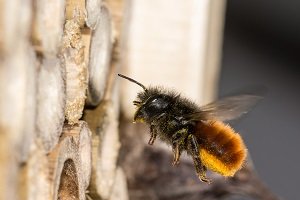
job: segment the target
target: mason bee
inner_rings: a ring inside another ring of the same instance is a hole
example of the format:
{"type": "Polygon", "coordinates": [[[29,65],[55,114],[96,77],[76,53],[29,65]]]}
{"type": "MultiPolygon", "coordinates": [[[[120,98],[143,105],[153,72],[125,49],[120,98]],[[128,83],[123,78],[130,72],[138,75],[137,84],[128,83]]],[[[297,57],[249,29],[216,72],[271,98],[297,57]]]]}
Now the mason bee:
{"type": "Polygon", "coordinates": [[[143,122],[149,125],[151,135],[148,144],[152,145],[157,137],[171,146],[173,153],[173,165],[178,165],[182,152],[185,151],[192,157],[196,173],[199,179],[204,182],[210,183],[211,181],[206,176],[207,168],[226,177],[234,175],[242,166],[247,155],[247,150],[243,141],[239,134],[234,131],[229,125],[223,122],[237,118],[248,111],[261,97],[259,96],[247,94],[227,97],[200,107],[188,99],[183,97],[174,91],[168,90],[161,87],[147,87],[133,79],[118,73],[119,76],[132,82],[143,88],[143,91],[138,93],[136,100],[132,101],[136,107],[136,111],[134,115],[134,122],[143,122]]]}

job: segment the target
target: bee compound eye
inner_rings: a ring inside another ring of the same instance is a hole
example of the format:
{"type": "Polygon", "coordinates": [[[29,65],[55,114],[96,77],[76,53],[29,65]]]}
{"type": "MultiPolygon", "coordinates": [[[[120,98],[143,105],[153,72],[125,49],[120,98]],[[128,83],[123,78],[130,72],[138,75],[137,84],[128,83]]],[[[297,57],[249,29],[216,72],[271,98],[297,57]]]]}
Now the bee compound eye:
{"type": "Polygon", "coordinates": [[[155,98],[150,101],[148,105],[150,108],[157,109],[163,109],[167,108],[169,104],[167,100],[161,97],[157,97],[159,98],[155,98]]]}

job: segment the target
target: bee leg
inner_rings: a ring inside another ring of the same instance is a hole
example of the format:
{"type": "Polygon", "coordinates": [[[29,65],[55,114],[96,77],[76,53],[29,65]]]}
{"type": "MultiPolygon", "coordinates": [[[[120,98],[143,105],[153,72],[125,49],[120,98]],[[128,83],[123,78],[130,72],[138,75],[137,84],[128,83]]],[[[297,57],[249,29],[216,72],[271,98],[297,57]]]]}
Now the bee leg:
{"type": "Polygon", "coordinates": [[[150,131],[151,135],[149,140],[148,143],[149,145],[153,145],[154,142],[156,138],[157,134],[154,128],[154,125],[150,125],[150,131]]]}
{"type": "Polygon", "coordinates": [[[179,144],[177,143],[176,143],[174,148],[173,146],[173,160],[172,165],[174,166],[179,164],[179,160],[181,155],[181,151],[179,149],[179,144]]]}
{"type": "Polygon", "coordinates": [[[176,133],[172,135],[172,145],[173,155],[173,160],[172,165],[178,165],[179,163],[180,155],[181,157],[182,146],[187,135],[188,134],[187,129],[182,129],[176,132],[176,133]]]}
{"type": "Polygon", "coordinates": [[[206,176],[206,168],[202,163],[200,159],[199,150],[199,146],[195,137],[193,137],[195,136],[191,134],[188,136],[187,143],[187,147],[188,153],[192,156],[195,168],[197,174],[199,179],[204,182],[209,183],[211,183],[210,178],[209,180],[206,176]]]}
{"type": "Polygon", "coordinates": [[[138,101],[133,101],[133,104],[136,106],[140,105],[142,103],[138,101]]]}

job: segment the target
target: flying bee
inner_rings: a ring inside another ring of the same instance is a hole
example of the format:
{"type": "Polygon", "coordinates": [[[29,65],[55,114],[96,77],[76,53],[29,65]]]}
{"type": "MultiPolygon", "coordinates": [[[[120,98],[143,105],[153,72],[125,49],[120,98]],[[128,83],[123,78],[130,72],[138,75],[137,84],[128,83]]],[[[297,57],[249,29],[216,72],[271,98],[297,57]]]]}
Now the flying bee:
{"type": "Polygon", "coordinates": [[[247,150],[243,141],[239,134],[234,131],[229,125],[223,122],[238,118],[249,110],[261,97],[247,94],[234,96],[230,96],[200,107],[186,98],[175,92],[159,87],[147,87],[133,79],[118,73],[119,76],[132,82],[143,88],[143,91],[138,93],[136,100],[132,102],[136,107],[136,111],[134,115],[134,122],[142,122],[147,123],[150,127],[150,137],[148,144],[152,145],[157,137],[171,146],[173,153],[173,165],[178,165],[182,152],[185,151],[192,157],[196,173],[199,179],[204,182],[210,183],[211,181],[206,176],[207,168],[226,177],[232,176],[242,167],[247,155],[247,150]]]}

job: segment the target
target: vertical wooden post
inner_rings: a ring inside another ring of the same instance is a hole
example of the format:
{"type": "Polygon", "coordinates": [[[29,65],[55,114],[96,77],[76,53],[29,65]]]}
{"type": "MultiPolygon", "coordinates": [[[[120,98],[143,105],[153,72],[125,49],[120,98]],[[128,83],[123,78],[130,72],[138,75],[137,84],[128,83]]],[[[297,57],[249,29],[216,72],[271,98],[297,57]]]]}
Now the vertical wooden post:
{"type": "MultiPolygon", "coordinates": [[[[195,0],[189,1],[175,0],[156,0],[152,1],[134,0],[130,0],[127,5],[128,11],[128,17],[126,29],[126,39],[123,48],[124,60],[122,72],[146,85],[161,85],[175,89],[200,104],[212,100],[215,96],[216,86],[218,78],[220,52],[219,48],[221,43],[223,22],[222,14],[225,7],[224,1],[203,0],[201,1],[195,0]],[[215,61],[211,62],[212,57],[215,61]]],[[[124,109],[132,106],[131,102],[140,88],[133,85],[129,82],[122,82],[122,107],[126,117],[132,116],[133,109],[124,109]]]]}

